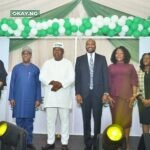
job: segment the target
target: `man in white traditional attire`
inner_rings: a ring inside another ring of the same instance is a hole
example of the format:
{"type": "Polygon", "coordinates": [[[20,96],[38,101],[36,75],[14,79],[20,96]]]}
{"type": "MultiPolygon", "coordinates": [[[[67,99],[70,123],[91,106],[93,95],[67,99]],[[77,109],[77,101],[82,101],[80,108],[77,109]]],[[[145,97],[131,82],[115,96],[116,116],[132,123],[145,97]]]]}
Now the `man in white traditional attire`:
{"type": "Polygon", "coordinates": [[[71,87],[74,82],[74,71],[72,63],[68,60],[64,58],[63,59],[64,49],[63,43],[54,43],[53,46],[53,56],[55,57],[45,62],[42,68],[41,67],[40,77],[39,77],[41,81],[44,85],[45,86],[44,95],[44,107],[46,108],[47,120],[47,128],[48,136],[47,143],[43,148],[42,146],[42,150],[46,150],[53,149],[55,146],[55,124],[57,117],[57,112],[59,113],[61,124],[61,138],[62,150],[68,150],[69,130],[69,109],[71,109],[72,101],[71,87]]]}

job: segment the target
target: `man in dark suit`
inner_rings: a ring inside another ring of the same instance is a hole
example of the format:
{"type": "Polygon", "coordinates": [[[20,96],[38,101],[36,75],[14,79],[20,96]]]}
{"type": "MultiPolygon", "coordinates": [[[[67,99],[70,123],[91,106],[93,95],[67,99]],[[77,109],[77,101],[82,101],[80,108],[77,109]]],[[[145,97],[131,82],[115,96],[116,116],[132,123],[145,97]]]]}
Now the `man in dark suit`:
{"type": "Polygon", "coordinates": [[[102,103],[107,101],[108,97],[108,80],[107,67],[107,63],[105,57],[96,53],[95,52],[96,48],[96,44],[95,40],[89,38],[86,42],[86,46],[87,54],[81,56],[77,58],[76,62],[75,71],[75,83],[76,99],[79,104],[81,104],[82,110],[83,120],[84,132],[84,136],[85,150],[96,150],[97,148],[98,137],[99,137],[101,125],[102,105],[102,103]],[[91,112],[93,113],[94,123],[94,135],[92,138],[91,133],[91,112]]]}
{"type": "Polygon", "coordinates": [[[1,90],[3,90],[3,87],[6,86],[6,81],[7,73],[4,66],[3,62],[0,60],[0,99],[1,97],[1,90]]]}

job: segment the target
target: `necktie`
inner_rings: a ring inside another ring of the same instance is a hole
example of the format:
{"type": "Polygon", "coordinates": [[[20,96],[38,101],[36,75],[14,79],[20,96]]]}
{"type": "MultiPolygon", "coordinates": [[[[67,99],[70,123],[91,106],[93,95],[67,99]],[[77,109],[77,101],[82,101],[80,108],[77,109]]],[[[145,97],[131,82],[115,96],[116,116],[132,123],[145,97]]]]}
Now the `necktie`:
{"type": "Polygon", "coordinates": [[[90,89],[93,89],[93,76],[94,68],[94,64],[92,54],[90,54],[89,68],[90,72],[90,89]]]}

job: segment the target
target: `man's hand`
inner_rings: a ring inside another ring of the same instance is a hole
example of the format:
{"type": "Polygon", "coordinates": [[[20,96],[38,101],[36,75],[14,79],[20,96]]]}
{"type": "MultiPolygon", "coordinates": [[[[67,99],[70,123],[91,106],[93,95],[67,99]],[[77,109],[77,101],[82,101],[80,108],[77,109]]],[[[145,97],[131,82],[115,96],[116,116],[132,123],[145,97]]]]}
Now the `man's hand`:
{"type": "Polygon", "coordinates": [[[132,108],[136,97],[132,96],[129,100],[129,107],[132,108]]]}
{"type": "Polygon", "coordinates": [[[13,98],[11,101],[10,99],[10,104],[12,108],[15,106],[15,100],[13,98]]]}
{"type": "Polygon", "coordinates": [[[40,101],[38,100],[36,100],[35,104],[35,108],[39,107],[40,105],[40,101]]]}
{"type": "Polygon", "coordinates": [[[78,95],[77,93],[76,98],[78,104],[82,104],[83,102],[82,96],[79,94],[78,95]]]}
{"type": "Polygon", "coordinates": [[[3,82],[1,80],[0,82],[0,87],[4,86],[3,85],[3,82]]]}
{"type": "Polygon", "coordinates": [[[113,107],[115,103],[115,101],[109,94],[108,96],[108,100],[111,107],[113,107]]]}
{"type": "Polygon", "coordinates": [[[108,95],[104,94],[103,94],[102,98],[102,102],[105,103],[109,102],[108,101],[108,95]]]}
{"type": "Polygon", "coordinates": [[[149,99],[146,99],[142,100],[143,104],[145,107],[149,107],[150,105],[150,100],[149,99]]]}
{"type": "Polygon", "coordinates": [[[52,85],[51,91],[55,91],[55,92],[59,90],[61,87],[62,89],[62,83],[61,83],[58,81],[52,81],[51,80],[50,85],[52,85]]]}

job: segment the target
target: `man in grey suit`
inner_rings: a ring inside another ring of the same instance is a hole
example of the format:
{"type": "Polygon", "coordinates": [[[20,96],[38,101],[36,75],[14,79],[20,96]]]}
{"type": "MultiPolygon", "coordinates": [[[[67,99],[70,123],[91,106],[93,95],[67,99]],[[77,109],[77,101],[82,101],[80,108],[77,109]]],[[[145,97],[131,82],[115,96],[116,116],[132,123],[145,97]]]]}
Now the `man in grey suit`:
{"type": "Polygon", "coordinates": [[[84,136],[85,150],[96,150],[97,148],[98,137],[99,137],[101,125],[102,105],[102,103],[107,101],[108,97],[108,82],[107,63],[105,57],[96,53],[95,52],[96,48],[96,44],[95,40],[89,38],[86,42],[86,49],[87,53],[77,58],[76,62],[75,71],[75,83],[76,99],[79,104],[81,104],[82,110],[83,120],[84,132],[84,136]],[[94,123],[94,135],[92,138],[91,133],[91,112],[93,113],[94,123]]]}

